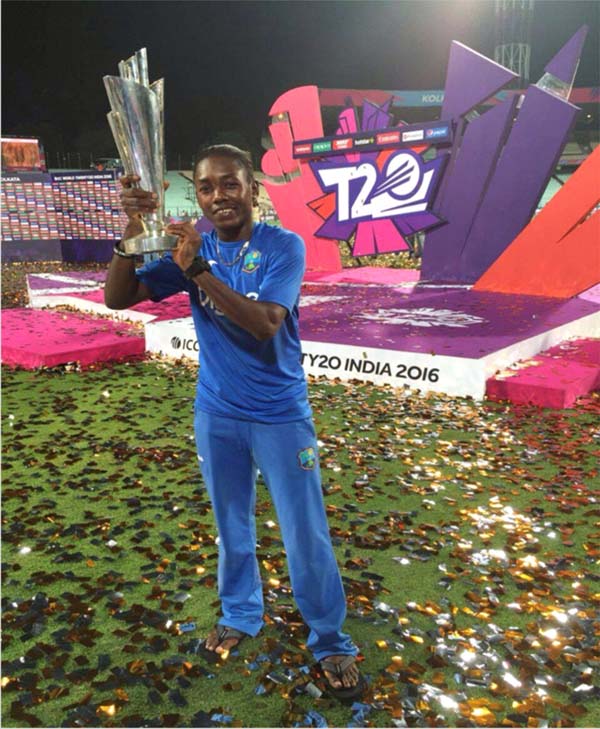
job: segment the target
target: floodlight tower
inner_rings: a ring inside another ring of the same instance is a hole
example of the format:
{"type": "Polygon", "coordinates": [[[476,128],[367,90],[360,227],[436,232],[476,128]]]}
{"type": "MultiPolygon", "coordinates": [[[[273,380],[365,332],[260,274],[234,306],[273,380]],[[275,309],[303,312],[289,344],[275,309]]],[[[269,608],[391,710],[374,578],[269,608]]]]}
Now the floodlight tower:
{"type": "Polygon", "coordinates": [[[531,48],[531,30],[533,18],[534,0],[495,0],[495,7],[496,43],[493,60],[519,74],[519,79],[514,82],[522,87],[526,87],[529,81],[531,48]]]}

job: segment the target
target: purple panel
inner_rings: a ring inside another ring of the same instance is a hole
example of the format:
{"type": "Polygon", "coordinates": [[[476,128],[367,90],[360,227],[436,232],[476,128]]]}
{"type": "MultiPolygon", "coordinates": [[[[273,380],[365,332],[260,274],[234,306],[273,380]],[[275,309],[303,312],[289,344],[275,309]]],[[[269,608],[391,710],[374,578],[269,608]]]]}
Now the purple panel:
{"type": "Polygon", "coordinates": [[[496,164],[501,150],[509,131],[518,98],[513,96],[469,123],[454,165],[451,183],[441,203],[436,204],[436,211],[446,219],[449,223],[427,234],[421,269],[423,278],[435,281],[456,281],[460,255],[496,164]]]}
{"type": "Polygon", "coordinates": [[[68,275],[69,280],[62,280],[58,281],[33,274],[28,275],[28,286],[30,290],[34,291],[50,289],[60,294],[62,289],[71,289],[78,286],[84,288],[88,282],[85,278],[76,279],[67,274],[59,274],[67,278],[68,275]]]}
{"type": "Polygon", "coordinates": [[[532,85],[526,92],[524,102],[496,169],[467,240],[463,253],[459,278],[462,282],[475,282],[506,248],[532,217],[538,202],[555,168],[579,110],[575,106],[532,85]]]}
{"type": "Polygon", "coordinates": [[[74,239],[70,240],[64,240],[61,242],[62,256],[62,260],[69,262],[109,262],[113,256],[114,241],[81,239],[74,239]]]}
{"type": "Polygon", "coordinates": [[[357,224],[355,221],[348,221],[340,223],[336,219],[335,214],[326,219],[323,225],[315,232],[315,236],[325,238],[339,240],[348,240],[354,231],[357,224]]]}
{"type": "Polygon", "coordinates": [[[446,78],[444,99],[441,114],[442,120],[461,116],[467,113],[477,105],[493,95],[504,86],[519,76],[515,73],[454,40],[451,45],[448,69],[446,78]]]}
{"type": "Polygon", "coordinates": [[[417,232],[426,230],[442,224],[444,221],[434,214],[428,211],[421,211],[423,212],[412,213],[401,216],[396,216],[391,219],[403,235],[411,235],[417,232]]]}
{"type": "Polygon", "coordinates": [[[453,145],[449,152],[438,150],[437,159],[443,159],[445,172],[438,189],[433,199],[433,206],[436,210],[442,207],[447,190],[451,186],[452,174],[454,166],[461,144],[463,135],[467,125],[466,120],[460,120],[455,131],[453,145]]]}
{"type": "Polygon", "coordinates": [[[588,26],[583,25],[550,61],[544,68],[545,72],[549,73],[558,78],[565,83],[572,84],[580,58],[582,49],[588,32],[588,26]]]}
{"type": "MultiPolygon", "coordinates": [[[[498,90],[518,76],[512,72],[460,43],[452,41],[441,118],[455,118],[457,126],[444,177],[435,200],[435,210],[439,209],[443,204],[447,192],[452,183],[453,169],[466,125],[466,121],[459,118],[478,104],[491,96],[498,90]]],[[[446,156],[448,152],[439,152],[438,156],[446,156]]]]}
{"type": "Polygon", "coordinates": [[[409,292],[395,286],[371,286],[323,283],[302,286],[302,296],[327,296],[328,300],[310,305],[301,305],[300,332],[302,340],[307,340],[412,352],[474,358],[479,358],[587,315],[600,311],[600,304],[575,298],[567,301],[544,297],[494,293],[418,285],[409,292]]]}
{"type": "Polygon", "coordinates": [[[33,261],[61,261],[62,259],[60,240],[41,240],[19,241],[12,241],[2,240],[2,258],[3,262],[33,261]]]}
{"type": "Polygon", "coordinates": [[[385,110],[379,106],[364,99],[361,126],[361,131],[381,129],[387,128],[390,124],[392,120],[392,116],[385,110]]]}

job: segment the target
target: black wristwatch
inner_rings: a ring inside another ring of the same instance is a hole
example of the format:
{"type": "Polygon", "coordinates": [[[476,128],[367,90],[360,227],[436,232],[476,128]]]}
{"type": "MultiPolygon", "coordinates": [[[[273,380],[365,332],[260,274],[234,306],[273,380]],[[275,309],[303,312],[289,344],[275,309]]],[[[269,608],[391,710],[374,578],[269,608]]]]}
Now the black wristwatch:
{"type": "Polygon", "coordinates": [[[193,279],[197,275],[203,272],[211,272],[211,266],[209,262],[203,257],[197,256],[193,260],[190,266],[183,272],[186,278],[193,279]]]}

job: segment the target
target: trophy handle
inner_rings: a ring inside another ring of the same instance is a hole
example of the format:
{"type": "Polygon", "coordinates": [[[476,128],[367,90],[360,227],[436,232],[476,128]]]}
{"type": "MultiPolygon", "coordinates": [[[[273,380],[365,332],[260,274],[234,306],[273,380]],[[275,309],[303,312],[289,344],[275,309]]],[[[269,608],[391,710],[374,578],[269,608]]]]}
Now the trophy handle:
{"type": "MultiPolygon", "coordinates": [[[[166,174],[166,159],[164,153],[164,140],[165,136],[164,121],[164,79],[158,79],[150,85],[150,89],[154,92],[157,100],[159,111],[159,119],[158,140],[160,151],[160,157],[163,161],[163,175],[166,174]]],[[[159,197],[160,201],[161,217],[164,217],[164,209],[165,205],[164,192],[159,197]]]]}
{"type": "Polygon", "coordinates": [[[149,83],[149,77],[147,55],[146,48],[142,48],[135,53],[134,58],[137,65],[138,75],[138,82],[147,87],[151,87],[149,83]]]}

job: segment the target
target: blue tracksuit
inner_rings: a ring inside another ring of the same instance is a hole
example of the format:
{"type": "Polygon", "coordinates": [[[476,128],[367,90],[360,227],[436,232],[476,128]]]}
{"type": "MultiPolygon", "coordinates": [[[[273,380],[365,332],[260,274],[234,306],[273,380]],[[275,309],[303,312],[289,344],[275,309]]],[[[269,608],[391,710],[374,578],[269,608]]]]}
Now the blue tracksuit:
{"type": "Polygon", "coordinates": [[[304,269],[304,243],[295,233],[260,223],[254,226],[250,242],[218,243],[215,231],[203,234],[199,254],[211,261],[213,274],[235,290],[253,299],[281,304],[289,312],[276,335],[263,343],[225,317],[195,284],[187,280],[169,254],[140,268],[136,274],[152,291],[154,301],[187,289],[199,343],[200,370],[195,403],[195,433],[201,470],[210,496],[219,533],[219,591],[223,615],[221,623],[255,636],[263,625],[262,590],[255,550],[255,479],[259,468],[268,487],[277,513],[286,552],[293,592],[299,608],[310,630],[308,645],[317,659],[334,654],[354,654],[358,652],[348,636],[341,631],[345,615],[345,596],[331,544],[322,496],[316,439],[302,366],[298,322],[298,300],[304,269]]]}

